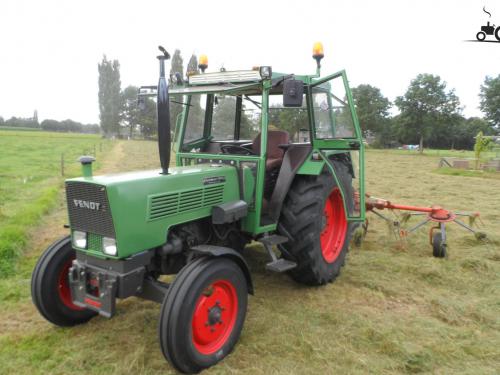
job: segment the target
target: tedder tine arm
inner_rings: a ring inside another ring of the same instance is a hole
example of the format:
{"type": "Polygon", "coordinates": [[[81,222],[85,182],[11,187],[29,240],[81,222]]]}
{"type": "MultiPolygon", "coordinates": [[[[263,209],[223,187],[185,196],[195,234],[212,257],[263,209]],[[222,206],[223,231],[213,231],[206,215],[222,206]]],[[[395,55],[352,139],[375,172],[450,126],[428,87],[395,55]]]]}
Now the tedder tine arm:
{"type": "Polygon", "coordinates": [[[410,233],[413,232],[424,225],[430,221],[430,220],[431,219],[427,218],[425,219],[413,227],[407,230],[409,231],[406,232],[410,233]]]}
{"type": "Polygon", "coordinates": [[[475,234],[476,232],[476,230],[475,230],[466,224],[457,219],[456,219],[452,221],[456,222],[455,223],[461,226],[471,232],[475,234]]]}

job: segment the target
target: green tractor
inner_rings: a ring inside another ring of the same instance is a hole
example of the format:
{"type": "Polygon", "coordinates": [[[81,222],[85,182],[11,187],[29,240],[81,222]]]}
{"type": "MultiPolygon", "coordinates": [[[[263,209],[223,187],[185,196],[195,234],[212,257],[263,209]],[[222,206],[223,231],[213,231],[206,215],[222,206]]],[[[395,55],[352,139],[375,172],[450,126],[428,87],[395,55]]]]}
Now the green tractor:
{"type": "Polygon", "coordinates": [[[364,147],[345,70],[321,78],[320,63],[324,53],[318,42],[313,51],[317,66],[314,76],[274,73],[269,65],[249,70],[206,72],[207,58],[200,57],[199,71],[184,78],[179,73],[165,78],[165,61],[170,57],[162,47],[159,58],[160,74],[158,85],[141,87],[139,99],[154,95],[157,101],[159,154],[161,169],[99,176],[92,175],[92,157],[80,157],[83,176],[65,181],[70,234],[52,244],[39,259],[32,276],[32,299],[39,312],[50,322],[59,326],[72,326],[86,322],[98,314],[109,318],[114,315],[116,300],[136,296],[162,303],[158,331],[161,349],[166,359],[180,372],[195,373],[215,364],[232,351],[240,335],[246,314],[248,295],[254,292],[250,270],[242,254],[244,246],[251,241],[261,242],[269,256],[268,271],[288,273],[297,282],[313,286],[333,282],[343,266],[352,233],[365,218],[364,169],[364,147]],[[176,167],[170,167],[171,146],[175,150],[176,167]],[[167,283],[159,277],[174,274],[173,282],[167,283]],[[174,106],[183,110],[171,121],[174,106]]]}

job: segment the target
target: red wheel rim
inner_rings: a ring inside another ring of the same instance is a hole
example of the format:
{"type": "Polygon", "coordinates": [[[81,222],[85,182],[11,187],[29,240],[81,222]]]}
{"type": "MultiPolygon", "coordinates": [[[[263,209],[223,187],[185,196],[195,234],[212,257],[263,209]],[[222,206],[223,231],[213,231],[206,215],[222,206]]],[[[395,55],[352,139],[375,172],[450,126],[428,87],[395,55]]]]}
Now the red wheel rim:
{"type": "Polygon", "coordinates": [[[324,259],[328,263],[333,263],[338,257],[343,247],[345,240],[347,229],[347,223],[342,196],[339,188],[335,187],[331,192],[326,201],[324,209],[324,226],[320,236],[322,254],[324,259]]]}
{"type": "Polygon", "coordinates": [[[58,279],[58,290],[59,296],[64,305],[69,308],[73,310],[79,311],[84,309],[73,304],[72,300],[71,291],[69,285],[69,270],[72,264],[72,262],[75,258],[73,257],[66,262],[62,268],[59,274],[58,279]]]}
{"type": "Polygon", "coordinates": [[[237,318],[238,308],[238,299],[236,291],[232,283],[227,280],[218,280],[209,285],[203,292],[196,303],[192,319],[192,340],[195,347],[201,354],[208,355],[215,353],[223,347],[232,333],[237,318]]]}

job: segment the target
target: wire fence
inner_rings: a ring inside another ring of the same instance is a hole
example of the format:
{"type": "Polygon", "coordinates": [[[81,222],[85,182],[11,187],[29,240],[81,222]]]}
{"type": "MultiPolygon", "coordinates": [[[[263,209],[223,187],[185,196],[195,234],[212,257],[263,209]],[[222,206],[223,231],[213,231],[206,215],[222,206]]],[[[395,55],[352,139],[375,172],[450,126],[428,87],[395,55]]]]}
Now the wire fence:
{"type": "MultiPolygon", "coordinates": [[[[98,144],[94,144],[89,148],[83,148],[82,151],[82,155],[91,156],[95,158],[97,158],[98,153],[102,153],[103,151],[103,143],[101,142],[98,144]]],[[[60,156],[60,174],[63,178],[67,169],[68,157],[63,151],[60,156]]],[[[72,152],[71,160],[69,162],[73,163],[73,155],[74,153],[72,152]]]]}

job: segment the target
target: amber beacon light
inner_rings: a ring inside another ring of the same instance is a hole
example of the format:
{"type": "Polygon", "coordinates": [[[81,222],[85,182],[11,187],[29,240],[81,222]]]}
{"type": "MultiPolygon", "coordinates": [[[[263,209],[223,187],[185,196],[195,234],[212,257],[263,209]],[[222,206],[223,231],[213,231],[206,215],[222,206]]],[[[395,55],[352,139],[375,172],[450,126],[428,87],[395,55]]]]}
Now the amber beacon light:
{"type": "Polygon", "coordinates": [[[205,55],[201,55],[199,59],[199,63],[198,66],[200,70],[204,73],[208,66],[208,57],[205,55]]]}
{"type": "Polygon", "coordinates": [[[324,53],[323,44],[320,42],[315,42],[313,46],[313,57],[316,61],[317,62],[317,66],[319,69],[321,65],[320,64],[321,59],[324,57],[324,53]]]}

